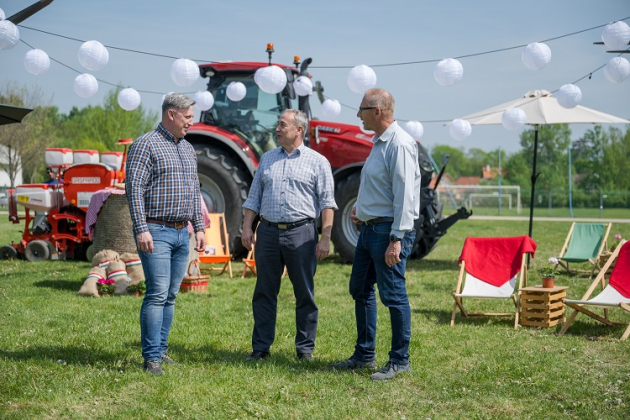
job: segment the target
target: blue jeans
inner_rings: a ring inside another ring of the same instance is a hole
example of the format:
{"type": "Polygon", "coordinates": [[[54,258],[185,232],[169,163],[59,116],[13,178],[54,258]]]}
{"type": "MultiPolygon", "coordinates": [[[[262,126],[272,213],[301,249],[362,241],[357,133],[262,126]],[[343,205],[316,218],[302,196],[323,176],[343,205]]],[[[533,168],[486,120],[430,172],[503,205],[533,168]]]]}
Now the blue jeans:
{"type": "Polygon", "coordinates": [[[391,350],[389,354],[389,359],[399,364],[407,364],[409,357],[408,351],[411,334],[411,312],[405,284],[405,271],[407,258],[411,252],[415,237],[415,233],[406,233],[401,242],[400,262],[389,268],[385,261],[385,253],[390,243],[389,238],[391,227],[391,222],[372,225],[362,224],[358,241],[355,251],[353,266],[349,286],[349,291],[355,301],[355,312],[357,327],[357,340],[354,353],[352,358],[364,362],[375,361],[375,345],[377,321],[377,308],[374,284],[378,285],[380,299],[385,306],[389,308],[391,321],[392,335],[391,350]]]}
{"type": "Polygon", "coordinates": [[[152,253],[139,252],[145,276],[146,290],[140,313],[141,336],[142,354],[144,361],[160,360],[162,354],[166,352],[168,348],[167,342],[174,314],[174,303],[182,281],[187,269],[189,250],[189,235],[187,229],[177,229],[158,224],[148,223],[148,227],[153,239],[154,248],[152,253]]]}

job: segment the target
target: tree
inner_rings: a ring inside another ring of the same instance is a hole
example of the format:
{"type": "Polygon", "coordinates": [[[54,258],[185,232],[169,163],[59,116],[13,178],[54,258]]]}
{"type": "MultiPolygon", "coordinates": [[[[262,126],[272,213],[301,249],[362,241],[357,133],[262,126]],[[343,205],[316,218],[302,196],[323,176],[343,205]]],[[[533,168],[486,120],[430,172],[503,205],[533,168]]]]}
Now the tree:
{"type": "Polygon", "coordinates": [[[6,147],[2,149],[0,160],[0,168],[5,171],[9,176],[11,187],[15,187],[16,176],[21,171],[24,180],[32,183],[38,181],[38,174],[44,165],[44,155],[42,151],[46,146],[53,143],[56,129],[55,120],[57,109],[49,106],[50,99],[44,99],[43,91],[39,87],[29,88],[13,83],[9,83],[0,89],[0,102],[11,105],[30,108],[34,111],[26,116],[21,124],[11,124],[0,127],[0,144],[6,147]]]}
{"type": "Polygon", "coordinates": [[[110,151],[120,149],[115,144],[120,138],[136,138],[148,131],[155,128],[157,124],[157,114],[153,112],[148,112],[141,106],[132,111],[125,111],[117,104],[117,98],[120,88],[110,90],[102,106],[90,106],[80,109],[74,107],[67,116],[63,116],[63,125],[59,146],[77,149],[95,149],[101,151],[110,151]]]}
{"type": "Polygon", "coordinates": [[[463,175],[467,170],[468,162],[463,150],[444,145],[439,145],[431,149],[430,152],[435,162],[439,166],[436,170],[440,170],[444,156],[448,154],[450,155],[449,163],[446,169],[446,173],[450,174],[455,179],[456,179],[463,175]]]}

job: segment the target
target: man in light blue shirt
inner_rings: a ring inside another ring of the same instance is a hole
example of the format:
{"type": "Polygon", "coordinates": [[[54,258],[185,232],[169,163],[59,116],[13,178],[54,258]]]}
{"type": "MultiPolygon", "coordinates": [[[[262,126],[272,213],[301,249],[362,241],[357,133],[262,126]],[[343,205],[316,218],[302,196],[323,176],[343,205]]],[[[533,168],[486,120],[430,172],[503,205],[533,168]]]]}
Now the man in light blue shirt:
{"type": "Polygon", "coordinates": [[[243,205],[244,215],[242,234],[242,245],[251,251],[254,241],[252,225],[257,213],[261,218],[257,230],[255,254],[257,269],[257,281],[252,301],[254,320],[252,343],[253,351],[247,360],[260,360],[269,356],[271,346],[274,340],[277,309],[277,298],[285,265],[296,296],[296,330],[295,344],[298,359],[310,361],[315,344],[318,319],[318,309],[314,299],[314,277],[318,260],[325,258],[330,253],[330,241],[334,212],[337,208],[334,198],[334,182],[330,164],[326,158],[303,144],[304,135],[308,129],[308,119],[302,111],[288,110],[280,117],[276,131],[278,142],[281,146],[264,154],[261,159],[246,201],[243,205]],[[322,231],[320,240],[314,220],[322,215],[322,231]]]}
{"type": "Polygon", "coordinates": [[[354,223],[361,225],[360,236],[356,247],[349,288],[354,301],[358,336],[354,353],[349,359],[331,366],[336,370],[353,370],[364,368],[377,369],[375,350],[377,311],[374,284],[378,285],[379,295],[383,304],[389,308],[392,328],[392,344],[388,362],[377,372],[369,376],[373,380],[387,380],[410,370],[408,349],[411,335],[411,313],[405,285],[405,271],[407,258],[411,252],[415,237],[414,222],[419,216],[421,174],[418,162],[418,150],[416,142],[400,127],[393,117],[394,99],[386,90],[372,88],[365,93],[357,115],[362,120],[364,128],[375,132],[374,145],[361,172],[361,181],[356,205],[350,216],[354,223]]]}

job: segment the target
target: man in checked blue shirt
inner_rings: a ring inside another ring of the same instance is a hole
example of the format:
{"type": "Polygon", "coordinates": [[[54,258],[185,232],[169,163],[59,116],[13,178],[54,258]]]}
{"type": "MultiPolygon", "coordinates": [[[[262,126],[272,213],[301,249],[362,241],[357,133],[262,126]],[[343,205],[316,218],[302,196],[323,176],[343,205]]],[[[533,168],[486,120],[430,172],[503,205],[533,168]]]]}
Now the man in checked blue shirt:
{"type": "Polygon", "coordinates": [[[271,346],[274,340],[277,309],[277,298],[285,265],[294,289],[296,301],[296,330],[295,344],[298,360],[310,360],[314,349],[318,319],[318,308],[314,299],[314,277],[318,260],[327,257],[330,251],[330,240],[334,211],[337,207],[334,198],[334,182],[330,164],[326,158],[304,145],[303,140],[308,127],[307,117],[302,111],[288,110],[280,117],[276,131],[278,142],[281,146],[264,154],[261,159],[246,201],[243,205],[244,215],[242,234],[242,245],[251,250],[254,240],[252,225],[257,213],[261,219],[257,229],[255,255],[258,276],[252,301],[254,320],[252,343],[253,351],[247,360],[260,360],[269,356],[271,346]],[[322,232],[319,241],[315,220],[322,214],[322,232]]]}
{"type": "Polygon", "coordinates": [[[350,215],[353,222],[361,225],[349,286],[350,293],[354,299],[357,330],[357,338],[354,354],[348,359],[331,366],[335,369],[354,370],[364,368],[376,370],[375,347],[377,320],[377,308],[374,284],[378,285],[380,299],[390,312],[392,338],[388,361],[381,370],[369,376],[373,380],[387,380],[395,377],[400,373],[410,371],[408,351],[411,333],[411,312],[405,284],[405,271],[407,258],[411,252],[415,237],[414,222],[419,216],[421,174],[418,162],[418,148],[416,143],[394,120],[394,98],[384,89],[370,89],[364,95],[357,115],[362,121],[365,129],[374,131],[376,135],[373,139],[374,145],[362,169],[360,185],[356,204],[350,215]]]}
{"type": "Polygon", "coordinates": [[[173,93],[166,96],[163,102],[161,122],[156,129],[138,138],[130,147],[126,165],[126,190],[136,242],[146,281],[146,291],[140,312],[142,354],[144,360],[143,369],[152,374],[158,375],[163,373],[161,365],[174,362],[167,354],[167,343],[174,312],[174,303],[188,264],[189,246],[188,221],[192,223],[196,237],[196,251],[204,251],[206,244],[195,150],[184,138],[194,118],[193,106],[196,102],[183,94],[173,93]]]}

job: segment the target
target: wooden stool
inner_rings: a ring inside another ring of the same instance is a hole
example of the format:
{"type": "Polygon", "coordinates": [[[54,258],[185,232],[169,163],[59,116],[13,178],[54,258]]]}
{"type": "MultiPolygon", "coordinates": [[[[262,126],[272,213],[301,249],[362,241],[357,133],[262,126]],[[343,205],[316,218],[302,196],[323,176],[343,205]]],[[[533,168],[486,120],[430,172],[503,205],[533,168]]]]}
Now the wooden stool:
{"type": "Polygon", "coordinates": [[[564,300],[566,296],[566,290],[569,286],[556,286],[552,288],[544,288],[541,286],[524,287],[519,290],[520,298],[520,324],[524,326],[532,326],[544,328],[549,328],[558,324],[566,322],[564,300]]]}

